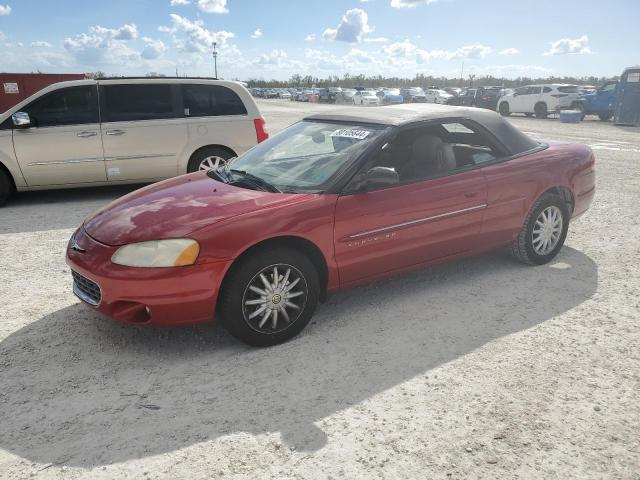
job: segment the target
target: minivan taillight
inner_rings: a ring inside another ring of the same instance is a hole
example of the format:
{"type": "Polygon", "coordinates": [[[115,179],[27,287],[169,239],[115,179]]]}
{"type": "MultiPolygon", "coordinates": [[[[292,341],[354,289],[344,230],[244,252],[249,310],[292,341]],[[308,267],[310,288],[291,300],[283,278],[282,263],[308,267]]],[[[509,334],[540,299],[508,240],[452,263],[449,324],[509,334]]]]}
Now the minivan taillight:
{"type": "Polygon", "coordinates": [[[257,118],[259,119],[254,119],[254,124],[256,132],[257,138],[257,142],[260,143],[265,140],[269,139],[269,135],[266,129],[265,120],[261,118],[257,118]]]}

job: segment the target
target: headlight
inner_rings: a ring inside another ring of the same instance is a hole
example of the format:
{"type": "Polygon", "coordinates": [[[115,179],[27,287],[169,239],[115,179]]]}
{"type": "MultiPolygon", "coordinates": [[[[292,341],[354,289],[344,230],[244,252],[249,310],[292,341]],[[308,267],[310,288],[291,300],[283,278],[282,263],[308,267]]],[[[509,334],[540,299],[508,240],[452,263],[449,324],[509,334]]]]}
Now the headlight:
{"type": "Polygon", "coordinates": [[[111,261],[116,264],[134,267],[164,267],[185,266],[194,264],[199,254],[199,245],[195,240],[189,239],[165,239],[167,240],[148,241],[126,245],[118,249],[112,256],[111,261]]]}

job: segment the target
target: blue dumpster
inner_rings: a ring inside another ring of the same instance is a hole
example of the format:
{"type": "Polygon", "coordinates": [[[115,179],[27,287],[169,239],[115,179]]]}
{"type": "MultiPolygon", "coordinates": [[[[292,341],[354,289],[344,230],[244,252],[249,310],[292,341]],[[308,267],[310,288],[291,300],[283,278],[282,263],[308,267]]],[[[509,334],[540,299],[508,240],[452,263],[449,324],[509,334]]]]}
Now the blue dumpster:
{"type": "Polygon", "coordinates": [[[640,126],[640,66],[626,68],[621,77],[619,87],[619,92],[616,100],[614,122],[617,125],[623,125],[640,126]]]}

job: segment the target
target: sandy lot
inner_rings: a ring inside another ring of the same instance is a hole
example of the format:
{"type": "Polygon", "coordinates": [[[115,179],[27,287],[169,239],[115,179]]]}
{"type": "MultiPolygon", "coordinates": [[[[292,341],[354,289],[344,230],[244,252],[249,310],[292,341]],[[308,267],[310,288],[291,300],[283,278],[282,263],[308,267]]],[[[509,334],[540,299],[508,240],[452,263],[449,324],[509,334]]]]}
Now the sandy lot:
{"type": "MultiPolygon", "coordinates": [[[[571,226],[566,246],[553,264],[534,268],[522,266],[499,251],[337,294],[319,308],[314,321],[296,341],[261,351],[241,345],[215,325],[178,329],[146,329],[117,325],[81,305],[71,293],[70,274],[62,258],[68,237],[86,215],[134,187],[22,194],[0,214],[0,478],[118,479],[123,478],[176,479],[431,478],[640,479],[640,129],[621,128],[595,121],[569,126],[556,121],[513,117],[513,124],[537,137],[590,143],[598,158],[598,195],[589,213],[571,226]]],[[[264,100],[260,104],[272,132],[323,106],[264,100]]]]}

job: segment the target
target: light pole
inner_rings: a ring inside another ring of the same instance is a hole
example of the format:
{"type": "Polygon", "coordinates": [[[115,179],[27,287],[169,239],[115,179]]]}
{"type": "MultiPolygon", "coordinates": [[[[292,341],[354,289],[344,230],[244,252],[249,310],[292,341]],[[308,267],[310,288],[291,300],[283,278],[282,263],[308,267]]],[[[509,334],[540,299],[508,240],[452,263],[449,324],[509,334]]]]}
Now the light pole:
{"type": "Polygon", "coordinates": [[[218,78],[217,67],[217,57],[218,53],[217,48],[217,42],[213,42],[213,51],[212,53],[214,61],[215,76],[216,80],[218,78]]]}

